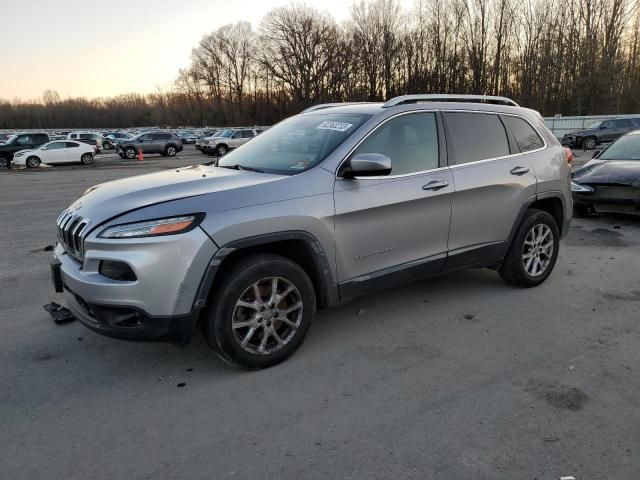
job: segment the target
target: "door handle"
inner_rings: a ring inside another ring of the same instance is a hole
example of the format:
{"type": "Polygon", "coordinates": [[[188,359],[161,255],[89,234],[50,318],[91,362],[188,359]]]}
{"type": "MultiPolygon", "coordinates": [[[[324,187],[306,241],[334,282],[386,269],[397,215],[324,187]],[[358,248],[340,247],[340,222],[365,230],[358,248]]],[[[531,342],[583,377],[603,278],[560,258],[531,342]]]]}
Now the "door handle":
{"type": "Polygon", "coordinates": [[[529,172],[529,169],[530,168],[517,166],[510,170],[510,174],[515,175],[519,175],[517,176],[523,175],[529,172]]]}
{"type": "Polygon", "coordinates": [[[446,187],[450,184],[446,181],[436,180],[430,182],[422,187],[423,190],[438,190],[442,188],[446,187]]]}

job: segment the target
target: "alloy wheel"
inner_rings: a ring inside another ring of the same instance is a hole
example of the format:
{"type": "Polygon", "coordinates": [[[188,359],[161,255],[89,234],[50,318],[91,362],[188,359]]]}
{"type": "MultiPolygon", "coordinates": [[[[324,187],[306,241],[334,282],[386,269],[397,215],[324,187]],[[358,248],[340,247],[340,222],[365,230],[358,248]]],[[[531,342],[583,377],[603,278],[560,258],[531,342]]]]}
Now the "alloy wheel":
{"type": "Polygon", "coordinates": [[[240,347],[248,353],[260,355],[268,355],[284,347],[293,339],[301,323],[303,316],[303,303],[301,294],[291,282],[281,277],[268,277],[255,282],[245,290],[236,303],[232,316],[232,328],[234,338],[240,347]]]}
{"type": "Polygon", "coordinates": [[[526,237],[523,245],[522,260],[524,268],[528,275],[535,277],[543,274],[547,269],[552,260],[554,251],[554,237],[551,228],[545,224],[536,224],[531,228],[526,237]]]}

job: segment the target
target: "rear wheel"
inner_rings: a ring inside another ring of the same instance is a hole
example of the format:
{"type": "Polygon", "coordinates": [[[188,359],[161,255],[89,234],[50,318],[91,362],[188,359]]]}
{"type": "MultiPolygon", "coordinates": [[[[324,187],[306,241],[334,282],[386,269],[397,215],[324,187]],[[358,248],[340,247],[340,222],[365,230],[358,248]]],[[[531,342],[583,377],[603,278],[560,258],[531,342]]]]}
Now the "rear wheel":
{"type": "Polygon", "coordinates": [[[559,248],[559,230],[554,217],[544,210],[530,209],[526,213],[518,229],[503,263],[498,271],[505,282],[521,287],[532,287],[541,284],[550,274],[556,262],[559,248]]]}
{"type": "Polygon", "coordinates": [[[278,255],[264,254],[249,257],[238,263],[228,271],[216,289],[206,313],[204,333],[209,345],[226,362],[240,368],[252,370],[270,367],[285,360],[300,347],[315,315],[316,303],[313,285],[304,270],[292,261],[278,255]]]}
{"type": "Polygon", "coordinates": [[[582,142],[582,146],[583,150],[590,150],[594,149],[597,145],[597,139],[594,137],[586,137],[582,142]]]}
{"type": "Polygon", "coordinates": [[[90,153],[86,153],[82,155],[80,160],[82,164],[87,165],[92,164],[94,161],[94,156],[90,153]]]}
{"type": "Polygon", "coordinates": [[[41,161],[38,157],[34,156],[31,156],[27,158],[26,163],[27,167],[30,168],[36,168],[40,165],[41,161]]]}
{"type": "Polygon", "coordinates": [[[4,157],[0,157],[0,168],[7,168],[9,164],[9,163],[8,159],[4,157]]]}

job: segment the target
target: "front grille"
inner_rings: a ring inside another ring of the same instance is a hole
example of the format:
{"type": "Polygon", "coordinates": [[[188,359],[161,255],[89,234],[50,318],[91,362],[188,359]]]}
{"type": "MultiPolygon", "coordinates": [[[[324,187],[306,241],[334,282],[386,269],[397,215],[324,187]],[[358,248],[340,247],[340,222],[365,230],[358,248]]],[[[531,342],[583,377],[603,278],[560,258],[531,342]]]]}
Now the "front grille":
{"type": "Polygon", "coordinates": [[[90,220],[74,214],[69,210],[64,210],[58,218],[57,223],[57,232],[58,242],[62,245],[66,252],[78,260],[83,260],[84,256],[84,237],[88,231],[90,220]]]}

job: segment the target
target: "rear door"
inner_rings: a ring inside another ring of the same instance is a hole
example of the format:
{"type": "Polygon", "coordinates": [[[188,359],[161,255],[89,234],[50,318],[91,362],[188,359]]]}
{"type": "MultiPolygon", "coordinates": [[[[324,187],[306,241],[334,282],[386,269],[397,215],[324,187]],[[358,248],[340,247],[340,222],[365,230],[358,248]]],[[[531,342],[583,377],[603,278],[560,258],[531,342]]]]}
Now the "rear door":
{"type": "Polygon", "coordinates": [[[358,177],[353,179],[337,178],[334,191],[335,211],[335,231],[338,275],[342,294],[347,297],[404,280],[438,272],[443,268],[446,255],[453,190],[453,184],[449,168],[444,165],[444,141],[436,112],[421,111],[398,115],[382,123],[366,137],[350,156],[362,153],[380,153],[392,159],[392,171],[388,176],[358,177]]]}
{"type": "MultiPolygon", "coordinates": [[[[532,148],[526,153],[521,153],[510,131],[503,122],[500,115],[495,113],[460,111],[448,111],[442,113],[446,126],[448,158],[455,187],[453,202],[447,268],[484,262],[502,257],[506,252],[508,240],[511,230],[518,218],[522,207],[536,192],[536,179],[527,154],[538,150],[532,148]]],[[[534,133],[534,129],[525,121],[534,133]]],[[[532,138],[529,143],[535,144],[532,138]]]]}

